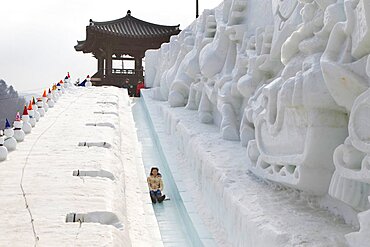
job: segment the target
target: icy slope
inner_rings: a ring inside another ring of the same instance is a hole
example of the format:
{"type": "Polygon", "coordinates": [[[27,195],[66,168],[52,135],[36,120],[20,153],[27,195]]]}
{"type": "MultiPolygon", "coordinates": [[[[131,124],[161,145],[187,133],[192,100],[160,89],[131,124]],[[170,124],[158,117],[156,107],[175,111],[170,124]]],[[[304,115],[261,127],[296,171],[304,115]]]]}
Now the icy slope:
{"type": "Polygon", "coordinates": [[[146,207],[145,202],[150,199],[143,196],[144,188],[140,185],[145,182],[144,169],[131,169],[138,161],[136,157],[137,140],[133,132],[134,126],[127,94],[123,90],[115,88],[93,88],[77,88],[62,96],[57,103],[27,136],[25,141],[19,144],[16,151],[10,153],[7,161],[0,163],[0,213],[3,219],[0,223],[0,246],[132,246],[162,246],[158,226],[151,207],[146,207]],[[83,221],[81,222],[65,222],[70,221],[83,221]],[[25,194],[22,193],[21,186],[24,190],[25,194]],[[141,193],[143,197],[136,196],[141,193]]]}

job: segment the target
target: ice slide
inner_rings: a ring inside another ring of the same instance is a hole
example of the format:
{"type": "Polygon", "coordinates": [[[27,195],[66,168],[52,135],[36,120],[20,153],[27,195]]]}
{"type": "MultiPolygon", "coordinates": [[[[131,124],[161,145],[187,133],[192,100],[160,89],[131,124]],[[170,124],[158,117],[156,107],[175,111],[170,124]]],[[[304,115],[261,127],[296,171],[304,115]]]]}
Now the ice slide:
{"type": "Polygon", "coordinates": [[[163,151],[157,134],[142,98],[133,100],[132,109],[134,119],[137,129],[138,140],[141,145],[142,158],[146,173],[149,174],[150,169],[153,165],[159,168],[164,180],[164,193],[169,199],[160,204],[154,204],[153,207],[158,223],[164,246],[215,246],[214,240],[210,236],[208,232],[199,220],[199,215],[193,210],[195,206],[190,204],[184,196],[187,192],[183,188],[179,189],[172,173],[176,170],[174,163],[170,167],[163,151]]]}

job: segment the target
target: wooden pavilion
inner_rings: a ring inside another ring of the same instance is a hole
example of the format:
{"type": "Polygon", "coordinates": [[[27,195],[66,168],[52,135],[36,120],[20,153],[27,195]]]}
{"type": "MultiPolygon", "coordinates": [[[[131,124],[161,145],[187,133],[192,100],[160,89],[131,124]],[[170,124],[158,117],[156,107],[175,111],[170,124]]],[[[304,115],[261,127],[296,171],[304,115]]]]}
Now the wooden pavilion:
{"type": "Polygon", "coordinates": [[[169,42],[171,36],[176,35],[180,32],[179,25],[173,26],[169,26],[159,25],[143,21],[132,16],[129,9],[125,17],[115,20],[103,22],[97,22],[90,19],[90,25],[86,27],[86,40],[82,41],[76,41],[79,43],[74,47],[76,51],[81,51],[84,53],[92,53],[98,62],[98,71],[93,75],[91,80],[93,84],[97,86],[106,85],[111,85],[119,87],[127,87],[132,84],[136,90],[137,83],[144,80],[144,70],[142,64],[142,60],[145,55],[145,51],[149,49],[159,49],[162,43],[169,42]],[[134,62],[134,68],[124,68],[124,61],[129,61],[134,62]],[[114,68],[112,62],[119,59],[118,63],[123,65],[119,68],[114,68]]]}

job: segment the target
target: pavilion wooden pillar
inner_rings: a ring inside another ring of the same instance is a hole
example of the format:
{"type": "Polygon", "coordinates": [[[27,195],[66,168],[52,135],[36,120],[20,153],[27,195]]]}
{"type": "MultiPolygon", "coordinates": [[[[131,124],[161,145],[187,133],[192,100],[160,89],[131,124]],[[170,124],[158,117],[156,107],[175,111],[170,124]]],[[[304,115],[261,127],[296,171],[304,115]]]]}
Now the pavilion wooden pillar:
{"type": "Polygon", "coordinates": [[[112,74],[112,51],[111,47],[108,47],[106,50],[106,56],[105,67],[106,77],[110,77],[112,74]]]}
{"type": "Polygon", "coordinates": [[[137,55],[136,57],[135,55],[135,70],[137,71],[135,71],[137,78],[141,80],[141,79],[143,76],[143,75],[142,58],[145,57],[141,55],[137,55]]]}
{"type": "Polygon", "coordinates": [[[103,57],[99,57],[98,60],[98,74],[102,76],[103,74],[104,76],[104,59],[103,57]]]}
{"type": "Polygon", "coordinates": [[[135,70],[141,70],[142,68],[142,58],[140,57],[135,57],[135,70]]]}

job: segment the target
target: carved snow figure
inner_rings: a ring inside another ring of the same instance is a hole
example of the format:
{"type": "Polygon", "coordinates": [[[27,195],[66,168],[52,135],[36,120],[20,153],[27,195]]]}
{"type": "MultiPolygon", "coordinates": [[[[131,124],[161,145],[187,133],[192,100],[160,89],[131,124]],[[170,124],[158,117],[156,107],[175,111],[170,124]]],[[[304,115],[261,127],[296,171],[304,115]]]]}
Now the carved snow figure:
{"type": "Polygon", "coordinates": [[[165,44],[162,44],[160,49],[156,51],[157,53],[158,60],[158,64],[153,66],[158,67],[157,73],[156,71],[156,76],[154,79],[153,84],[152,95],[153,99],[160,100],[164,100],[164,96],[162,95],[161,84],[161,80],[164,73],[166,73],[166,69],[168,69],[168,64],[170,63],[170,59],[168,57],[169,51],[169,44],[167,43],[163,43],[165,44]]]}
{"type": "Polygon", "coordinates": [[[146,87],[151,88],[153,88],[155,83],[155,79],[158,74],[161,73],[160,70],[160,59],[159,54],[161,53],[161,49],[154,50],[150,49],[145,52],[145,63],[146,67],[145,72],[145,83],[146,87]]]}
{"type": "Polygon", "coordinates": [[[181,43],[179,40],[183,35],[182,36],[178,35],[175,36],[171,36],[170,41],[168,44],[168,49],[167,48],[163,49],[168,51],[164,53],[164,57],[162,59],[168,60],[167,61],[163,63],[163,71],[164,71],[160,76],[159,83],[159,90],[160,91],[155,94],[153,92],[153,96],[155,99],[162,100],[168,100],[169,88],[169,87],[173,81],[176,72],[179,65],[179,61],[177,61],[179,53],[181,48],[181,43]]]}
{"type": "Polygon", "coordinates": [[[71,80],[70,73],[68,72],[65,78],[64,79],[64,87],[67,88],[72,88],[76,86],[71,82],[71,80]]]}
{"type": "Polygon", "coordinates": [[[367,42],[369,41],[367,28],[368,22],[366,18],[368,18],[368,7],[369,3],[366,1],[345,1],[345,10],[347,18],[346,22],[337,23],[331,32],[329,43],[321,60],[324,76],[328,89],[338,105],[343,106],[350,113],[354,101],[358,96],[368,88],[368,85],[365,66],[366,66],[367,57],[370,49],[367,42]]]}
{"type": "Polygon", "coordinates": [[[259,154],[255,140],[254,125],[255,117],[264,110],[263,103],[262,89],[264,84],[269,84],[275,78],[281,74],[283,67],[281,60],[281,48],[283,44],[298,26],[301,25],[302,19],[300,14],[303,4],[298,1],[292,1],[288,0],[278,1],[274,0],[272,3],[273,23],[273,28],[270,28],[269,21],[261,24],[267,28],[256,28],[255,37],[250,40],[249,48],[251,57],[248,63],[248,73],[238,81],[238,89],[243,96],[244,100],[243,104],[244,110],[240,126],[240,137],[242,146],[247,146],[249,141],[251,141],[248,151],[253,153],[257,158],[259,154]],[[251,147],[255,148],[256,150],[251,151],[251,147]],[[255,50],[256,55],[253,55],[253,50],[255,50]]]}
{"type": "Polygon", "coordinates": [[[52,94],[52,98],[55,103],[57,102],[60,96],[57,90],[57,87],[55,83],[52,87],[52,91],[51,89],[52,94]]]}
{"type": "Polygon", "coordinates": [[[63,92],[62,91],[62,87],[59,81],[57,84],[56,82],[56,91],[60,98],[61,95],[62,97],[63,92]]]}
{"type": "Polygon", "coordinates": [[[32,127],[29,121],[30,121],[30,116],[29,118],[27,106],[25,106],[23,111],[22,118],[23,123],[22,130],[23,130],[25,134],[27,134],[31,133],[32,127]]]}
{"type": "Polygon", "coordinates": [[[41,116],[39,112],[38,111],[38,106],[36,105],[36,101],[34,97],[33,97],[31,101],[32,107],[32,108],[34,111],[34,116],[36,120],[37,123],[39,121],[41,116]]]}
{"type": "Polygon", "coordinates": [[[92,85],[91,80],[89,75],[87,75],[85,86],[86,87],[91,87],[92,85]]]}
{"type": "Polygon", "coordinates": [[[170,47],[172,41],[174,48],[171,47],[170,52],[175,58],[173,65],[169,68],[167,72],[165,77],[162,77],[164,84],[160,86],[163,87],[164,85],[164,90],[162,93],[166,100],[168,100],[170,105],[175,104],[181,99],[176,98],[181,96],[174,93],[169,99],[169,93],[176,76],[181,64],[184,59],[186,55],[190,50],[190,48],[194,43],[191,30],[185,29],[170,42],[170,47]],[[171,49],[175,50],[177,53],[173,53],[171,49]]]}
{"type": "Polygon", "coordinates": [[[221,116],[220,129],[223,138],[229,140],[239,140],[240,115],[242,103],[242,96],[237,88],[237,83],[241,76],[245,74],[247,70],[247,59],[241,59],[244,53],[243,46],[243,42],[247,43],[246,37],[244,33],[247,28],[245,21],[246,20],[247,6],[247,1],[233,1],[230,10],[226,30],[230,43],[228,57],[222,72],[224,76],[221,80],[216,81],[215,87],[217,88],[217,108],[221,116]]]}
{"type": "Polygon", "coordinates": [[[47,105],[48,99],[47,94],[45,89],[41,98],[43,105],[44,111],[47,112],[49,108],[48,103],[47,105]]]}
{"type": "Polygon", "coordinates": [[[36,107],[37,105],[37,110],[40,115],[40,117],[44,117],[45,113],[45,108],[44,110],[42,98],[37,98],[36,107]]]}
{"type": "Polygon", "coordinates": [[[6,119],[6,123],[4,131],[5,138],[4,142],[4,146],[6,147],[8,151],[12,151],[16,149],[17,142],[15,138],[13,137],[14,133],[14,131],[11,127],[10,123],[9,123],[8,119],[6,119]]]}
{"type": "Polygon", "coordinates": [[[190,61],[186,73],[190,78],[193,78],[193,82],[190,86],[189,91],[188,101],[185,109],[194,110],[198,110],[200,102],[204,84],[207,78],[203,77],[200,70],[199,57],[202,50],[206,45],[212,42],[215,36],[217,24],[214,15],[214,11],[209,10],[205,10],[202,15],[198,18],[195,43],[193,50],[189,53],[190,61]]]}
{"type": "Polygon", "coordinates": [[[370,180],[360,178],[361,176],[365,178],[366,171],[366,160],[367,150],[363,148],[366,142],[368,136],[366,132],[367,124],[365,123],[366,119],[370,119],[366,114],[368,98],[368,93],[360,94],[369,88],[369,78],[366,73],[370,76],[369,61],[370,48],[366,45],[370,41],[369,32],[369,21],[362,22],[370,16],[370,8],[364,8],[364,4],[368,5],[367,1],[360,1],[356,4],[352,1],[345,1],[345,10],[347,18],[346,22],[337,23],[332,31],[327,48],[321,60],[325,81],[331,93],[337,104],[344,107],[344,111],[350,112],[349,127],[349,135],[343,144],[338,147],[334,154],[334,162],[336,169],[332,179],[329,191],[330,195],[350,205],[355,209],[361,211],[370,208],[370,206],[367,198],[370,194],[370,180]]]}
{"type": "Polygon", "coordinates": [[[153,89],[151,90],[152,94],[152,98],[158,100],[164,100],[164,96],[162,96],[161,85],[161,80],[166,68],[167,68],[167,64],[169,63],[168,54],[169,47],[169,43],[166,43],[162,44],[160,49],[156,51],[158,58],[158,64],[154,67],[157,67],[157,70],[156,75],[153,81],[153,89]]]}
{"type": "Polygon", "coordinates": [[[173,107],[185,106],[188,99],[189,89],[190,85],[194,78],[189,77],[186,73],[186,69],[190,66],[192,60],[192,56],[191,52],[194,45],[194,35],[190,29],[189,31],[185,32],[185,37],[181,46],[181,49],[179,54],[179,58],[183,57],[183,59],[178,59],[182,62],[177,61],[179,63],[175,78],[173,82],[170,87],[170,90],[168,98],[169,105],[173,107]]]}
{"type": "Polygon", "coordinates": [[[23,126],[23,121],[21,119],[19,112],[17,112],[16,118],[13,124],[14,126],[14,135],[13,135],[17,142],[21,142],[23,141],[25,137],[25,133],[22,128],[23,126]]]}
{"type": "MultiPolygon", "coordinates": [[[[32,99],[29,103],[29,105],[27,109],[29,117],[29,123],[31,124],[32,128],[36,126],[35,110],[34,112],[32,105],[32,99]]],[[[25,121],[24,119],[23,121],[25,121]]]]}
{"type": "Polygon", "coordinates": [[[3,132],[4,131],[0,130],[0,161],[5,161],[7,159],[8,151],[6,147],[4,145],[4,137],[3,132]]]}
{"type": "Polygon", "coordinates": [[[65,76],[64,81],[63,79],[64,85],[64,87],[67,88],[69,87],[69,80],[68,76],[65,76]]]}
{"type": "Polygon", "coordinates": [[[64,84],[62,80],[60,80],[58,84],[57,82],[57,88],[60,95],[64,94],[65,92],[64,84]]]}
{"type": "MultiPolygon", "coordinates": [[[[255,95],[256,90],[264,84],[268,84],[271,76],[271,74],[261,70],[260,66],[268,59],[271,45],[272,33],[273,31],[271,25],[264,28],[257,28],[256,32],[256,36],[252,36],[249,40],[246,47],[245,58],[247,65],[247,73],[240,78],[237,83],[237,88],[239,92],[243,97],[242,109],[244,109],[240,125],[240,138],[242,146],[247,146],[248,142],[254,139],[253,113],[257,116],[260,112],[256,113],[257,109],[250,106],[246,107],[252,96],[255,95]]],[[[255,102],[253,98],[251,102],[255,102]]]]}
{"type": "Polygon", "coordinates": [[[50,89],[50,87],[47,95],[47,99],[48,97],[47,103],[49,107],[49,108],[53,108],[55,104],[55,102],[53,98],[54,98],[52,93],[50,89]]]}
{"type": "Polygon", "coordinates": [[[205,82],[202,89],[202,94],[198,110],[201,123],[211,123],[218,119],[215,109],[217,105],[217,94],[219,86],[223,84],[226,80],[230,79],[232,70],[235,64],[236,52],[236,45],[230,41],[228,33],[226,31],[226,24],[228,20],[228,9],[231,5],[232,1],[224,1],[223,5],[220,6],[215,9],[215,18],[217,25],[216,33],[213,41],[205,46],[201,51],[199,57],[199,62],[200,70],[205,82]]]}
{"type": "MultiPolygon", "coordinates": [[[[348,129],[349,135],[343,144],[336,148],[334,155],[334,161],[336,169],[330,185],[329,194],[351,206],[359,213],[358,217],[360,225],[360,231],[345,235],[350,247],[360,246],[364,246],[364,239],[368,239],[370,227],[370,205],[369,201],[370,191],[370,116],[370,88],[358,97],[354,101],[350,116],[348,129]]],[[[369,68],[367,71],[370,77],[369,68]]],[[[367,63],[370,64],[369,58],[367,63]]]]}
{"type": "Polygon", "coordinates": [[[71,80],[69,72],[68,72],[66,77],[64,78],[64,82],[65,88],[68,88],[73,86],[73,83],[72,85],[71,80]]]}
{"type": "Polygon", "coordinates": [[[259,100],[263,109],[257,109],[261,112],[254,119],[256,140],[248,142],[247,152],[252,164],[248,169],[265,178],[318,195],[326,194],[333,171],[332,154],[335,147],[342,142],[346,135],[347,117],[336,104],[330,95],[324,81],[320,65],[320,58],[323,51],[321,46],[310,46],[316,34],[323,30],[324,24],[322,19],[325,8],[334,1],[307,1],[301,11],[303,23],[283,44],[281,57],[285,66],[281,76],[263,88],[260,92],[259,100]]]}

